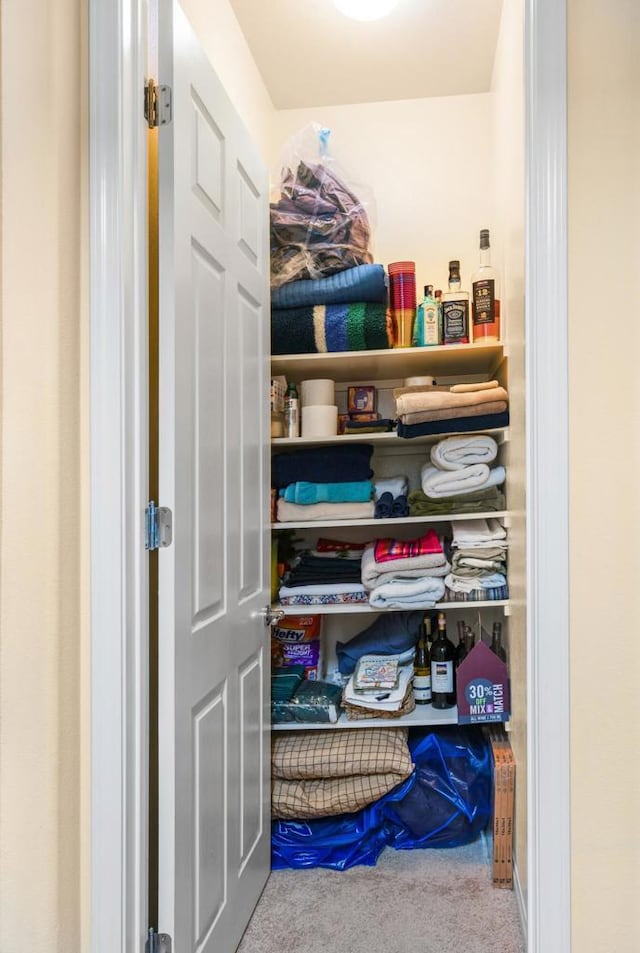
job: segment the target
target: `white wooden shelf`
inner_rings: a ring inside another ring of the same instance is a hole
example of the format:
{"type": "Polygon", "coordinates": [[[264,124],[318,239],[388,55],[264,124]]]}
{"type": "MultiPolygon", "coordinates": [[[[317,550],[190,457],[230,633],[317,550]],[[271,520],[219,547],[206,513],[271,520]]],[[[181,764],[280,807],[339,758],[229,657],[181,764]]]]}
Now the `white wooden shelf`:
{"type": "Polygon", "coordinates": [[[417,375],[448,376],[478,374],[492,375],[502,360],[505,350],[502,344],[479,344],[447,345],[419,348],[399,348],[380,350],[328,353],[273,355],[271,359],[271,376],[283,375],[294,380],[329,377],[337,382],[357,381],[370,382],[383,379],[400,379],[417,375]]]}
{"type": "Polygon", "coordinates": [[[278,731],[334,729],[381,728],[395,728],[427,726],[457,725],[458,721],[457,707],[441,710],[435,709],[430,705],[416,705],[414,711],[398,718],[371,718],[353,721],[348,720],[345,713],[342,713],[336,723],[302,723],[292,722],[272,724],[272,730],[278,731]]]}
{"type": "MultiPolygon", "coordinates": [[[[283,605],[277,602],[272,604],[272,611],[282,612],[286,615],[299,615],[304,614],[323,615],[383,613],[401,611],[396,609],[380,609],[372,606],[367,603],[359,604],[311,605],[283,605]]],[[[505,615],[509,615],[510,600],[488,600],[486,601],[451,602],[441,602],[423,611],[452,610],[460,609],[465,610],[487,608],[502,608],[505,615]]]]}
{"type": "Polygon", "coordinates": [[[300,529],[304,528],[333,529],[340,529],[348,527],[363,527],[370,526],[378,528],[391,528],[397,526],[428,523],[434,523],[453,522],[461,520],[498,519],[509,519],[511,515],[509,510],[476,513],[405,517],[405,518],[337,520],[320,520],[289,522],[275,522],[271,524],[271,530],[300,529]]]}
{"type": "MultiPolygon", "coordinates": [[[[370,443],[376,446],[406,447],[424,445],[432,445],[448,437],[460,437],[476,433],[472,431],[463,432],[448,432],[409,438],[399,437],[396,432],[378,433],[332,435],[325,437],[299,437],[295,438],[283,437],[271,438],[271,444],[274,449],[281,448],[288,448],[292,449],[311,446],[322,446],[346,443],[370,443]]],[[[476,431],[479,433],[492,435],[499,445],[509,440],[509,428],[493,428],[476,431]]]]}

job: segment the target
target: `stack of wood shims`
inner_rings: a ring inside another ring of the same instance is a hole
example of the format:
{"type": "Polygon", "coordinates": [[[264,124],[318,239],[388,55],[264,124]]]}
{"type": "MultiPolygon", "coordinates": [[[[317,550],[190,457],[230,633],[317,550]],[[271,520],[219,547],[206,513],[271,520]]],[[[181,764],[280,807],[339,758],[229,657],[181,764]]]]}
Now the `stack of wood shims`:
{"type": "Polygon", "coordinates": [[[500,888],[513,889],[513,875],[512,858],[515,779],[516,765],[510,743],[502,726],[492,726],[487,731],[492,750],[494,773],[493,785],[494,789],[494,802],[492,835],[493,841],[493,886],[500,888]]]}

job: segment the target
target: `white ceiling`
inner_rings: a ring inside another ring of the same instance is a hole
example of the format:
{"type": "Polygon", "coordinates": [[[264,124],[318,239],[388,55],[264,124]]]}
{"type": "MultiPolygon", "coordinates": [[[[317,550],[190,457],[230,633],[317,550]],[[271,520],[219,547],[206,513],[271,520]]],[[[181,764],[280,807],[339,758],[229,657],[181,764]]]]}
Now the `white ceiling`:
{"type": "Polygon", "coordinates": [[[502,0],[401,0],[395,10],[385,18],[372,22],[350,20],[338,12],[331,0],[230,0],[274,105],[277,109],[382,101],[485,92],[489,90],[499,27],[502,0]]]}

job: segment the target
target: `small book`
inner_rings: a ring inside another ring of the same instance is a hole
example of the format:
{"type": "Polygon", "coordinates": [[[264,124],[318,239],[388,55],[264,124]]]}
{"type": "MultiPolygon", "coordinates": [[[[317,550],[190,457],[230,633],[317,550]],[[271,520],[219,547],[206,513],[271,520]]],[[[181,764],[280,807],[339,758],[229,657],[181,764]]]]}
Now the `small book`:
{"type": "Polygon", "coordinates": [[[354,691],[365,692],[385,690],[391,691],[398,686],[399,669],[397,657],[366,655],[361,657],[356,666],[353,683],[354,691]]]}

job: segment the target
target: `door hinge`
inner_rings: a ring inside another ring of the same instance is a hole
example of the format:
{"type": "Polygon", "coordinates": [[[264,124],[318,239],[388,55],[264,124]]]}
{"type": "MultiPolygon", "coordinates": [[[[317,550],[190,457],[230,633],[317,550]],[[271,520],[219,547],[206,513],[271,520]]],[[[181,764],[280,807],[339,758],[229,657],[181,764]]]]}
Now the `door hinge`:
{"type": "Polygon", "coordinates": [[[172,949],[172,940],[170,935],[162,933],[156,933],[153,928],[149,928],[145,945],[145,953],[171,953],[172,949]]]}
{"type": "Polygon", "coordinates": [[[171,123],[172,118],[172,94],[171,87],[164,85],[157,85],[150,79],[145,85],[144,96],[144,115],[149,127],[153,128],[171,123]]]}
{"type": "Polygon", "coordinates": [[[145,548],[148,550],[155,550],[161,548],[168,547],[172,541],[172,511],[167,507],[157,507],[154,501],[150,501],[145,510],[145,548]]]}

